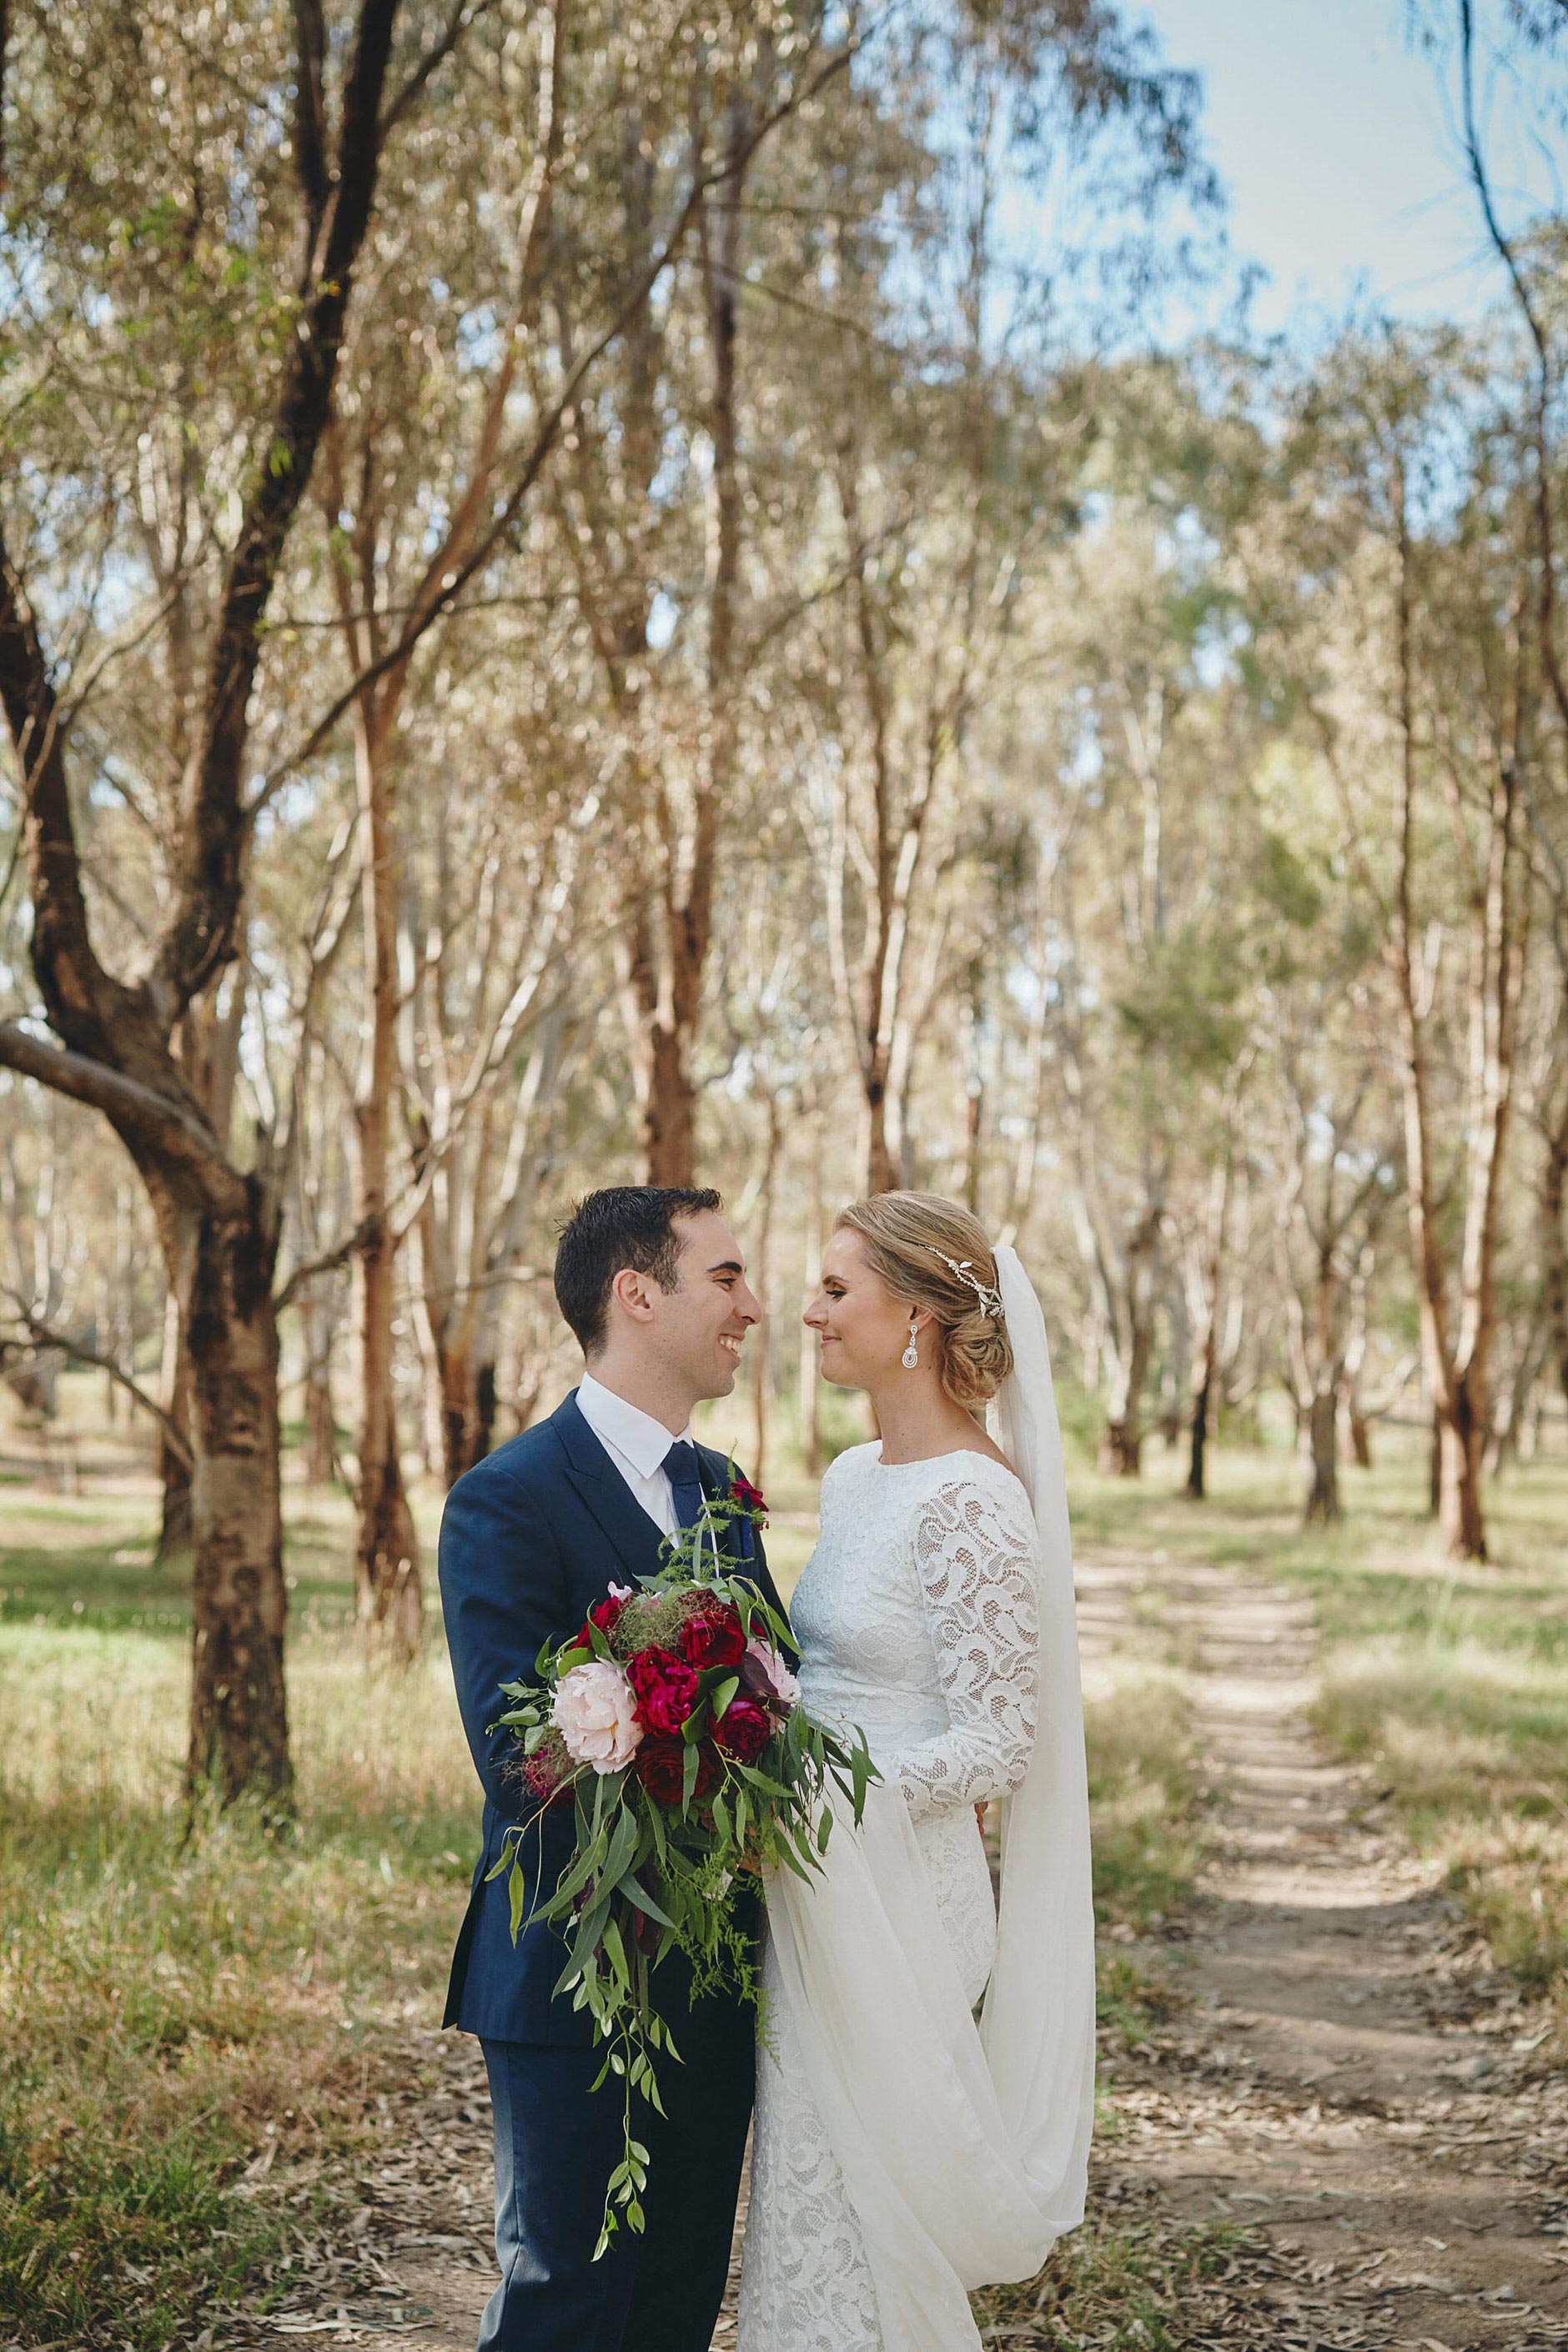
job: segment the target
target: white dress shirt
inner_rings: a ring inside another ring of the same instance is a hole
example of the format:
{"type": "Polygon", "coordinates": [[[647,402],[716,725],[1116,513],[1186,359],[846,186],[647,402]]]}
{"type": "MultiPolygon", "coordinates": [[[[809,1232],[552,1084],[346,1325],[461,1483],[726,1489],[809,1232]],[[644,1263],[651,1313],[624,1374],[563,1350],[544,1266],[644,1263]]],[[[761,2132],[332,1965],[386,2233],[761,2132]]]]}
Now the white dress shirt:
{"type": "MultiPolygon", "coordinates": [[[[665,1455],[676,1440],[667,1426],[584,1372],[577,1391],[578,1408],[639,1505],[666,1535],[677,1534],[679,1526],[669,1478],[663,1466],[665,1455]]],[[[693,1443],[689,1421],[679,1438],[693,1443]]]]}

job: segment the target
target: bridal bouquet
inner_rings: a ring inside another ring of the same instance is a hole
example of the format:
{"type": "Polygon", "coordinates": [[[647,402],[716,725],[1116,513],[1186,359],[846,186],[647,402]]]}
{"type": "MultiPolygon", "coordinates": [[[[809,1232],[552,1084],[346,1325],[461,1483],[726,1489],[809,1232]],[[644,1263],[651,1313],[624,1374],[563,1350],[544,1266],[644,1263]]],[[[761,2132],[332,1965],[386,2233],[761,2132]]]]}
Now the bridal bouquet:
{"type": "Polygon", "coordinates": [[[651,1972],[672,1948],[689,1958],[694,1994],[725,1986],[756,2003],[761,1990],[735,1907],[742,1867],[777,1865],[808,1880],[826,1852],[834,1815],[825,1799],[835,1787],[859,1821],[874,1767],[861,1739],[844,1743],[806,1714],[782,1651],[789,1630],[720,1543],[727,1526],[738,1521],[742,1551],[749,1557],[751,1528],[762,1522],[763,1496],[731,1472],[729,1496],[711,1500],[702,1521],[667,1541],[663,1566],[637,1590],[613,1585],[577,1632],[542,1649],[531,1676],[501,1686],[513,1706],[498,1719],[519,1736],[515,1769],[536,1807],[527,1822],[513,1827],[491,1876],[508,1875],[514,1943],[525,1923],[555,1922],[570,1949],[555,1991],[588,2011],[605,2056],[595,2089],[612,2074],[624,2084],[625,2153],[610,2178],[596,2260],[620,2222],[640,2231],[648,2153],[632,2133],[632,2095],[640,2091],[662,2114],[653,2054],[680,2055],[649,1994],[651,1972]],[[543,1811],[571,1806],[574,1814],[574,1852],[552,1893],[537,1888],[531,1906],[518,1848],[543,1811]]]}

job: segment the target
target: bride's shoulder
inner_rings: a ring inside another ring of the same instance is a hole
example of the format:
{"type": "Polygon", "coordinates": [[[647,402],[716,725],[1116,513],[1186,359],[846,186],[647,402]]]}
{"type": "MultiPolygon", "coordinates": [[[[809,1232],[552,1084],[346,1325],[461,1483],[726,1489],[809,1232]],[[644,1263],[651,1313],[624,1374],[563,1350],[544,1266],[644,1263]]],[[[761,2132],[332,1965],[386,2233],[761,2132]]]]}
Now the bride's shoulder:
{"type": "Polygon", "coordinates": [[[823,1474],[822,1487],[824,1492],[833,1486],[852,1478],[858,1471],[874,1464],[879,1457],[880,1449],[879,1441],[873,1440],[843,1449],[831,1461],[823,1474]]]}
{"type": "Polygon", "coordinates": [[[1016,1473],[1005,1459],[974,1448],[932,1458],[924,1496],[925,1508],[967,1520],[993,1521],[1032,1532],[1035,1524],[1027,1493],[1016,1473]]]}

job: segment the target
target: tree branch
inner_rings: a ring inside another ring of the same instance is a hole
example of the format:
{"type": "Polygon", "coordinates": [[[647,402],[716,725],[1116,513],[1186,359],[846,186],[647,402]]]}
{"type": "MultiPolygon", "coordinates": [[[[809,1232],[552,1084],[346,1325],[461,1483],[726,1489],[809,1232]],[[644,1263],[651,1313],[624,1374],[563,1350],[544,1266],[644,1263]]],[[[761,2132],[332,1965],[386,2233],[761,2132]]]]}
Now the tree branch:
{"type": "Polygon", "coordinates": [[[376,1239],[382,1221],[381,1217],[368,1217],[361,1221],[351,1233],[331,1248],[296,1267],[276,1295],[273,1307],[278,1314],[291,1305],[310,1282],[324,1274],[337,1270],[365,1249],[376,1239]]]}
{"type": "Polygon", "coordinates": [[[454,0],[446,26],[381,116],[380,135],[383,146],[395,128],[414,107],[435,75],[457,47],[463,35],[492,10],[497,0],[454,0]]]}
{"type": "Polygon", "coordinates": [[[48,1045],[15,1023],[0,1023],[0,1065],[102,1112],[122,1131],[141,1129],[155,1134],[162,1148],[210,1186],[216,1177],[234,1185],[239,1181],[220,1151],[216,1139],[193,1113],[167,1097],[89,1055],[48,1045]]]}
{"type": "Polygon", "coordinates": [[[170,1452],[174,1454],[188,1475],[195,1466],[189,1444],[173,1416],[114,1360],[75,1341],[34,1316],[15,1293],[8,1293],[16,1318],[26,1327],[32,1345],[57,1348],[75,1361],[104,1371],[159,1423],[170,1452]]]}
{"type": "Polygon", "coordinates": [[[353,278],[374,205],[380,156],[379,115],[398,0],[362,0],[344,84],[336,174],[261,459],[226,574],[212,638],[202,722],[184,787],[173,905],[154,963],[168,1015],[175,1016],[233,956],[248,836],[242,779],[249,698],[259,658],[261,627],[290,527],[309,481],[330,411],[353,278]]]}
{"type": "MultiPolygon", "coordinates": [[[[368,686],[406,659],[425,632],[451,612],[461,593],[513,527],[549,457],[584,379],[602,355],[626,330],[680,250],[706,192],[735,169],[734,158],[728,158],[708,173],[696,173],[675,223],[635,283],[617,314],[574,363],[557,397],[543,418],[514,487],[491,523],[459,566],[447,576],[437,595],[416,608],[398,640],[346,687],[300,740],[269,772],[247,809],[251,823],[291,773],[321,749],[368,686]]],[[[744,147],[743,163],[773,128],[806,103],[851,62],[860,45],[855,40],[826,60],[819,72],[761,121],[744,147]]]]}

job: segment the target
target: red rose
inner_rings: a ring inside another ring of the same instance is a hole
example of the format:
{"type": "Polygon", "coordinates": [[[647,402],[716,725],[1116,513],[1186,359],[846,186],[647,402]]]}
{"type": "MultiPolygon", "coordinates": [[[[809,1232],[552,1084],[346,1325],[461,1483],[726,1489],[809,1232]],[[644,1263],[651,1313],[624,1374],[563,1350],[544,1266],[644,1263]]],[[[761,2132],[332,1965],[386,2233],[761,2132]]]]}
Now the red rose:
{"type": "Polygon", "coordinates": [[[681,1631],[681,1649],[684,1658],[694,1669],[721,1668],[727,1670],[739,1665],[744,1654],[745,1636],[737,1611],[724,1603],[716,1609],[705,1609],[689,1617],[681,1631]]]}
{"type": "MultiPolygon", "coordinates": [[[[683,1794],[687,1743],[679,1738],[665,1736],[645,1739],[636,1756],[636,1767],[649,1795],[665,1805],[680,1805],[683,1794]]],[[[710,1742],[705,1739],[699,1744],[697,1773],[693,1792],[695,1800],[706,1797],[720,1774],[718,1760],[710,1742]]]]}
{"type": "Polygon", "coordinates": [[[772,1723],[767,1710],[752,1698],[740,1694],[732,1699],[722,1718],[714,1727],[713,1738],[721,1748],[742,1763],[754,1762],[771,1736],[772,1723]]]}
{"type": "Polygon", "coordinates": [[[646,1731],[658,1735],[671,1735],[680,1731],[698,1697],[698,1678],[692,1668],[662,1646],[653,1645],[629,1659],[625,1669],[636,1695],[637,1717],[646,1731]]]}

